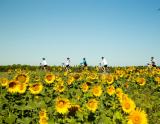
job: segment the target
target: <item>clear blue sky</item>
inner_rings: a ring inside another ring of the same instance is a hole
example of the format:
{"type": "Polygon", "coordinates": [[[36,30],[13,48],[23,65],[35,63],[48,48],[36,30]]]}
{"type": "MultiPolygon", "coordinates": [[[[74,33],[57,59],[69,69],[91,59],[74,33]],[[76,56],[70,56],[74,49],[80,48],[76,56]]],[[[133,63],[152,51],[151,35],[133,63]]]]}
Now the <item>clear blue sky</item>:
{"type": "Polygon", "coordinates": [[[61,65],[61,63],[65,61],[66,57],[70,57],[73,65],[81,63],[83,57],[85,56],[89,65],[97,65],[101,60],[101,56],[105,57],[110,65],[114,66],[135,65],[144,65],[149,61],[151,56],[154,56],[159,66],[160,62],[160,11],[158,10],[160,7],[160,0],[0,0],[0,65],[17,64],[22,64],[39,65],[42,57],[45,57],[49,65],[61,65]]]}

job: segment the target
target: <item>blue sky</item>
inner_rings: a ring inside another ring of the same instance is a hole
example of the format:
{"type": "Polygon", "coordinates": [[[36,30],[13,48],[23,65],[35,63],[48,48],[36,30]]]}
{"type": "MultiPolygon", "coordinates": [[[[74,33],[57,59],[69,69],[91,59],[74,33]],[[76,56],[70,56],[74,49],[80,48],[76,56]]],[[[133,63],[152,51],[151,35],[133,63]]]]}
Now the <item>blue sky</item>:
{"type": "Polygon", "coordinates": [[[140,65],[144,65],[149,61],[151,56],[154,56],[158,65],[159,65],[160,61],[160,11],[157,10],[160,8],[160,0],[0,0],[0,61],[0,65],[22,64],[37,65],[41,62],[41,58],[45,57],[49,65],[59,65],[66,60],[67,57],[70,57],[73,65],[79,64],[85,56],[89,65],[97,65],[101,60],[101,56],[104,56],[107,60],[110,66],[140,65]]]}

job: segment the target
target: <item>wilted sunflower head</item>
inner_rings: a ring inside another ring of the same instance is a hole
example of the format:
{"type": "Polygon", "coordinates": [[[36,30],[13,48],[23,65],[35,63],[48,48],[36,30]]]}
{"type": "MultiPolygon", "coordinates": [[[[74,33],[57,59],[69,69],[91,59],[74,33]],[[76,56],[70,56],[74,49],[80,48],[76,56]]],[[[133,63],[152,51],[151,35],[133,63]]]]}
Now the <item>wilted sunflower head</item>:
{"type": "Polygon", "coordinates": [[[69,115],[74,116],[76,113],[80,108],[80,106],[78,105],[71,105],[71,107],[69,109],[69,115]]]}
{"type": "Polygon", "coordinates": [[[95,85],[92,90],[92,92],[94,96],[99,96],[97,97],[101,96],[102,92],[102,90],[101,86],[95,85]]]}
{"type": "Polygon", "coordinates": [[[18,74],[15,78],[15,80],[21,83],[28,83],[29,81],[29,76],[26,74],[18,74]]]}
{"type": "Polygon", "coordinates": [[[63,114],[67,113],[69,108],[71,107],[70,101],[66,98],[57,98],[56,100],[55,107],[57,112],[63,114]]]}
{"type": "Polygon", "coordinates": [[[134,110],[129,114],[128,119],[128,124],[148,124],[147,114],[143,111],[137,108],[137,109],[134,110]]]}
{"type": "Polygon", "coordinates": [[[32,94],[38,94],[42,91],[43,87],[44,86],[40,83],[34,83],[36,84],[31,84],[29,88],[29,90],[30,90],[32,94]]]}
{"type": "Polygon", "coordinates": [[[17,92],[18,88],[17,90],[18,86],[18,82],[13,80],[14,81],[11,81],[9,82],[7,87],[8,91],[8,92],[13,93],[17,92]]]}
{"type": "Polygon", "coordinates": [[[86,105],[86,106],[90,111],[95,112],[98,106],[98,101],[94,99],[90,99],[90,101],[89,99],[86,105]]]}
{"type": "Polygon", "coordinates": [[[7,78],[0,78],[0,83],[2,87],[4,87],[8,85],[8,81],[9,82],[7,78]]]}
{"type": "Polygon", "coordinates": [[[51,73],[47,73],[45,76],[45,82],[49,84],[53,83],[56,77],[56,76],[51,73]]]}

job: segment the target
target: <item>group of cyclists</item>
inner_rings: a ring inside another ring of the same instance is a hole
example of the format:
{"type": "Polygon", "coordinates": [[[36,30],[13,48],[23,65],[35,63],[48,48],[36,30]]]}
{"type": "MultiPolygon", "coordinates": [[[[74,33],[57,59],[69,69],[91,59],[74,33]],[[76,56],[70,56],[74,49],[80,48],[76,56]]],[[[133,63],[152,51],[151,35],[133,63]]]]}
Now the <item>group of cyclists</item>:
{"type": "MultiPolygon", "coordinates": [[[[99,66],[101,69],[102,70],[105,72],[107,71],[108,64],[105,58],[103,57],[100,58],[102,59],[101,62],[100,61],[99,66]]],[[[62,63],[62,67],[66,68],[64,69],[66,70],[70,70],[68,69],[72,66],[70,65],[71,61],[69,57],[67,58],[65,63],[62,63]]],[[[40,67],[45,70],[46,70],[47,66],[47,63],[45,58],[42,58],[42,62],[40,63],[40,67]]],[[[80,64],[81,67],[87,67],[88,65],[86,59],[87,58],[83,58],[83,60],[80,64]]]]}
{"type": "MultiPolygon", "coordinates": [[[[104,72],[108,72],[109,68],[108,70],[108,64],[107,60],[103,57],[101,57],[101,62],[99,64],[99,68],[104,72]]],[[[70,66],[71,61],[69,57],[67,58],[65,63],[62,63],[62,67],[64,67],[67,72],[71,66],[71,64],[70,66]]],[[[46,70],[48,66],[47,65],[46,59],[44,58],[42,58],[42,62],[40,63],[40,67],[45,70],[46,70]]],[[[151,59],[149,63],[146,64],[151,67],[156,67],[156,63],[153,56],[152,58],[151,56],[151,59]]],[[[87,58],[83,58],[83,60],[80,64],[80,66],[84,68],[88,66],[86,59],[87,58]]]]}

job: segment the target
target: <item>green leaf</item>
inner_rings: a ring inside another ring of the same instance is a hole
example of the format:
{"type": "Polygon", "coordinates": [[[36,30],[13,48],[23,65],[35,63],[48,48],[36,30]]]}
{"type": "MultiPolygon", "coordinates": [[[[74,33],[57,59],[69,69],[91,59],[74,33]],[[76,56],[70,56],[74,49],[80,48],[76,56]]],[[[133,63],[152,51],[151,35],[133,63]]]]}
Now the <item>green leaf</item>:
{"type": "Polygon", "coordinates": [[[78,111],[77,110],[76,115],[78,118],[78,120],[83,120],[83,113],[82,113],[78,111]]]}
{"type": "Polygon", "coordinates": [[[107,117],[106,115],[102,115],[98,123],[99,124],[113,124],[111,118],[107,117]]]}
{"type": "Polygon", "coordinates": [[[122,118],[122,114],[118,111],[117,110],[114,114],[113,118],[116,119],[121,120],[122,118]]]}
{"type": "Polygon", "coordinates": [[[9,124],[14,124],[17,117],[15,114],[11,113],[10,113],[8,117],[6,117],[5,122],[9,124]]]}
{"type": "Polygon", "coordinates": [[[30,123],[32,120],[32,118],[27,117],[25,118],[19,119],[18,118],[16,122],[22,124],[30,124],[30,123]]]}
{"type": "Polygon", "coordinates": [[[55,124],[55,123],[54,119],[49,119],[48,122],[48,124],[55,124]]]}

